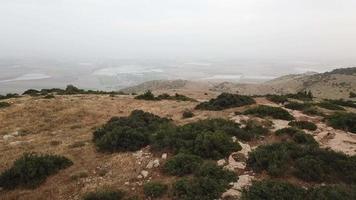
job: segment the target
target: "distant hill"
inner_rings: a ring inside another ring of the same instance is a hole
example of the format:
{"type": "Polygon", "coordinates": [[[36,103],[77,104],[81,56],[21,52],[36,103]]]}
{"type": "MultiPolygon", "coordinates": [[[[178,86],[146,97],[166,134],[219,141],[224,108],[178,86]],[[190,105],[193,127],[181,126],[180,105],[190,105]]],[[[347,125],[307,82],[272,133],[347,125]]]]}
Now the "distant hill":
{"type": "Polygon", "coordinates": [[[133,87],[127,88],[122,91],[126,92],[140,92],[148,90],[157,91],[168,90],[185,90],[189,91],[193,90],[214,92],[218,93],[223,92],[237,92],[241,94],[252,95],[277,94],[294,93],[306,90],[311,91],[316,97],[323,98],[348,98],[350,92],[356,92],[356,67],[351,68],[341,68],[333,70],[332,71],[323,73],[309,72],[301,74],[294,74],[282,76],[278,78],[259,84],[223,82],[218,83],[205,81],[206,82],[199,82],[183,80],[173,80],[167,81],[163,80],[146,82],[133,87]]]}

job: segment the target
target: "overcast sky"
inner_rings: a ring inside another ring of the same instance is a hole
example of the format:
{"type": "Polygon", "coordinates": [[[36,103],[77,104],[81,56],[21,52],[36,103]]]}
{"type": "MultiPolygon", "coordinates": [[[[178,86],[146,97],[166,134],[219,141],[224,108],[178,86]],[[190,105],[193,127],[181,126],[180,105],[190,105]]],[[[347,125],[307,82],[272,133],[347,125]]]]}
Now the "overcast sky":
{"type": "Polygon", "coordinates": [[[324,62],[329,60],[353,63],[356,59],[356,0],[193,0],[0,0],[0,57],[20,57],[24,56],[61,57],[69,56],[74,57],[151,58],[211,58],[262,59],[311,60],[324,62]]]}

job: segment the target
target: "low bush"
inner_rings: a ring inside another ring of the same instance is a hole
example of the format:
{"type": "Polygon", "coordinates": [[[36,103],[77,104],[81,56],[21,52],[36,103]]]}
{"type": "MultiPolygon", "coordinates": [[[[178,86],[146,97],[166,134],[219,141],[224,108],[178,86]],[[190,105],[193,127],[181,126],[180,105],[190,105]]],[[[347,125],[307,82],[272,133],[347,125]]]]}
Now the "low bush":
{"type": "Polygon", "coordinates": [[[293,175],[303,180],[316,182],[343,183],[352,184],[356,183],[356,157],[348,156],[342,153],[336,152],[326,149],[322,149],[316,146],[309,146],[311,145],[304,146],[289,142],[285,142],[281,143],[276,143],[268,145],[260,146],[250,153],[247,163],[254,171],[259,172],[266,170],[268,174],[275,177],[279,177],[287,175],[293,175]]]}
{"type": "Polygon", "coordinates": [[[36,187],[46,180],[47,177],[56,173],[60,170],[68,167],[74,164],[70,160],[64,157],[55,155],[40,155],[33,153],[25,154],[14,162],[13,166],[1,173],[0,178],[0,187],[7,189],[13,189],[17,187],[21,187],[32,188],[36,187]]]}
{"type": "Polygon", "coordinates": [[[330,100],[325,100],[333,104],[340,105],[338,106],[343,106],[347,107],[356,108],[356,102],[353,101],[340,99],[336,100],[332,100],[328,99],[330,100]]]}
{"type": "Polygon", "coordinates": [[[266,97],[268,100],[278,104],[285,104],[283,103],[288,102],[288,98],[286,96],[282,95],[267,95],[266,97]]]}
{"type": "Polygon", "coordinates": [[[168,188],[168,186],[164,184],[157,182],[151,182],[144,184],[144,188],[143,186],[145,196],[148,197],[153,198],[157,198],[162,196],[167,192],[168,188]]]}
{"type": "Polygon", "coordinates": [[[243,200],[259,200],[263,199],[270,200],[300,200],[304,199],[306,193],[305,189],[302,188],[292,184],[285,182],[276,181],[270,180],[263,180],[265,181],[253,182],[253,185],[248,188],[243,190],[241,198],[243,200]]]}
{"type": "Polygon", "coordinates": [[[294,110],[298,110],[301,111],[311,107],[312,105],[309,103],[302,103],[294,102],[290,102],[284,106],[286,107],[286,108],[294,110]]]}
{"type": "Polygon", "coordinates": [[[243,190],[241,200],[259,200],[263,199],[286,200],[284,199],[299,200],[303,199],[310,200],[352,200],[356,198],[356,191],[354,186],[337,185],[324,186],[320,186],[312,187],[308,189],[286,182],[274,180],[262,180],[264,181],[253,182],[252,186],[243,190]]]}
{"type": "Polygon", "coordinates": [[[315,140],[312,135],[306,134],[305,132],[295,128],[283,128],[276,131],[276,135],[281,136],[284,141],[292,141],[299,144],[310,145],[318,146],[318,144],[315,140]]]}
{"type": "Polygon", "coordinates": [[[170,175],[181,176],[193,173],[203,162],[202,158],[198,156],[190,154],[178,153],[180,154],[178,154],[171,158],[164,164],[163,169],[164,172],[170,174],[170,175]]]}
{"type": "Polygon", "coordinates": [[[129,117],[115,117],[111,119],[102,127],[96,130],[94,134],[93,140],[98,149],[102,151],[107,151],[111,152],[116,151],[134,151],[139,149],[149,144],[149,139],[151,134],[158,130],[162,124],[171,123],[168,119],[157,116],[150,113],[145,112],[138,110],[134,110],[129,117]]]}
{"type": "Polygon", "coordinates": [[[88,90],[80,89],[72,85],[67,85],[65,89],[56,88],[48,89],[43,89],[39,90],[33,89],[29,89],[24,92],[23,95],[37,96],[44,95],[56,94],[61,95],[68,95],[87,94],[107,94],[112,95],[119,94],[123,94],[122,92],[118,92],[110,91],[111,92],[104,91],[100,91],[88,90]]]}
{"type": "Polygon", "coordinates": [[[233,172],[229,171],[217,166],[215,163],[207,162],[200,167],[195,174],[193,178],[182,178],[174,183],[173,188],[174,199],[185,200],[207,200],[218,199],[225,190],[229,187],[229,183],[237,181],[237,175],[233,172]]]}
{"type": "Polygon", "coordinates": [[[324,108],[330,110],[346,110],[343,107],[336,104],[332,103],[328,101],[322,101],[322,102],[315,104],[318,106],[322,108],[324,108]]]}
{"type": "Polygon", "coordinates": [[[312,101],[313,99],[313,95],[311,91],[302,91],[304,92],[299,92],[295,94],[290,94],[284,95],[288,98],[291,98],[304,101],[312,101]]]}
{"type": "Polygon", "coordinates": [[[244,112],[244,114],[251,115],[255,115],[260,117],[264,117],[269,116],[275,119],[289,120],[293,120],[294,118],[290,113],[282,108],[263,105],[259,105],[259,106],[252,108],[249,109],[244,112]]]}
{"type": "Polygon", "coordinates": [[[47,99],[52,99],[56,97],[52,94],[47,94],[49,95],[46,95],[42,98],[47,99]]]}
{"type": "Polygon", "coordinates": [[[343,130],[348,131],[354,133],[356,133],[356,114],[354,113],[343,113],[339,112],[341,113],[335,113],[327,117],[327,120],[328,124],[334,128],[343,130]]]}
{"type": "Polygon", "coordinates": [[[307,121],[292,121],[287,124],[290,126],[295,127],[301,129],[309,130],[314,131],[318,128],[317,127],[314,123],[307,121]]]}
{"type": "Polygon", "coordinates": [[[183,115],[183,118],[192,118],[194,115],[195,114],[191,111],[187,110],[185,111],[184,111],[182,115],[183,115]]]}
{"type": "Polygon", "coordinates": [[[156,99],[153,93],[149,90],[144,93],[135,97],[135,99],[142,100],[156,100],[156,99]]]}
{"type": "MultiPolygon", "coordinates": [[[[244,128],[242,129],[245,131],[250,135],[254,135],[255,137],[268,134],[269,130],[269,129],[264,126],[265,125],[268,127],[269,127],[269,124],[267,124],[267,125],[260,122],[252,120],[248,120],[246,123],[244,128]]],[[[266,123],[268,123],[267,121],[266,123]]]]}
{"type": "Polygon", "coordinates": [[[15,93],[9,93],[5,95],[0,95],[0,100],[8,99],[13,98],[17,98],[21,96],[15,93]]]}
{"type": "Polygon", "coordinates": [[[94,192],[90,192],[85,195],[84,194],[83,200],[123,200],[124,198],[125,193],[124,192],[120,190],[107,189],[103,189],[94,192]]]}
{"type": "Polygon", "coordinates": [[[250,105],[255,103],[254,99],[248,96],[238,95],[239,94],[221,93],[217,98],[209,100],[208,102],[203,102],[196,106],[196,109],[205,110],[221,110],[235,107],[239,107],[247,105],[250,105]]]}
{"type": "Polygon", "coordinates": [[[349,98],[356,98],[356,93],[352,92],[349,93],[349,98]]]}
{"type": "Polygon", "coordinates": [[[40,91],[35,89],[30,89],[26,90],[23,94],[24,95],[36,96],[40,95],[40,91]]]}
{"type": "Polygon", "coordinates": [[[3,108],[9,107],[11,104],[6,102],[0,102],[0,109],[3,108]]]}
{"type": "Polygon", "coordinates": [[[311,107],[306,108],[302,110],[302,113],[307,115],[320,116],[324,117],[326,115],[316,107],[315,106],[311,106],[311,107]]]}

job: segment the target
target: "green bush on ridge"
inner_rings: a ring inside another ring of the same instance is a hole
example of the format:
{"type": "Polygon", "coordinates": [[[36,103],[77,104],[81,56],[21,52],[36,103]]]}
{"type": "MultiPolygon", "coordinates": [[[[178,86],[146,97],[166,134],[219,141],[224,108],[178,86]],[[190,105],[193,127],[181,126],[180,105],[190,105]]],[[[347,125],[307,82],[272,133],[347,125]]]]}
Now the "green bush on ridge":
{"type": "Polygon", "coordinates": [[[217,98],[209,100],[208,102],[204,102],[197,105],[195,109],[204,110],[221,110],[231,108],[244,106],[254,104],[255,100],[252,98],[248,96],[226,93],[221,93],[217,98]]]}
{"type": "Polygon", "coordinates": [[[269,116],[275,119],[289,120],[293,120],[294,118],[289,112],[279,107],[275,107],[263,105],[259,105],[259,106],[252,108],[249,109],[243,112],[243,114],[249,115],[253,115],[261,117],[264,117],[269,116]]]}
{"type": "Polygon", "coordinates": [[[49,176],[55,174],[62,169],[64,169],[74,164],[70,160],[62,156],[54,155],[40,155],[33,153],[27,153],[15,161],[12,167],[8,169],[1,173],[0,178],[0,187],[7,189],[13,189],[17,187],[34,188],[41,184],[49,176]]]}
{"type": "Polygon", "coordinates": [[[174,96],[172,96],[166,93],[164,93],[155,97],[153,93],[149,90],[144,93],[135,97],[135,99],[142,100],[158,101],[161,100],[168,100],[185,101],[191,101],[195,102],[197,100],[187,97],[187,96],[176,93],[174,96]]]}
{"type": "Polygon", "coordinates": [[[335,113],[327,117],[327,123],[334,128],[343,130],[348,131],[354,133],[356,133],[356,114],[354,113],[343,113],[339,112],[341,113],[335,113]]]}

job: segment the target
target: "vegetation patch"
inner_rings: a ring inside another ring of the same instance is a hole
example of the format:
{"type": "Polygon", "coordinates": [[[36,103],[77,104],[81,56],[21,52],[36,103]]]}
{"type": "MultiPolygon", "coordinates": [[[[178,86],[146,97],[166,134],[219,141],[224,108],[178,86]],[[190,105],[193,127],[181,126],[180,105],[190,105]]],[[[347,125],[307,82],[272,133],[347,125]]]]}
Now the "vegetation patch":
{"type": "Polygon", "coordinates": [[[179,94],[177,93],[173,96],[170,95],[166,93],[159,95],[156,97],[155,98],[154,94],[149,90],[144,93],[135,97],[135,99],[142,100],[158,101],[161,100],[168,100],[185,101],[189,101],[196,102],[196,100],[191,98],[184,95],[179,94]]]}
{"type": "Polygon", "coordinates": [[[297,100],[306,101],[312,101],[313,99],[313,95],[311,91],[301,91],[303,92],[299,92],[295,94],[290,94],[284,95],[288,98],[297,99],[297,100]]]}
{"type": "Polygon", "coordinates": [[[291,142],[283,142],[260,146],[251,152],[248,159],[247,163],[255,172],[267,171],[268,174],[274,177],[282,177],[286,175],[293,175],[305,181],[319,182],[356,184],[356,157],[347,156],[345,154],[326,149],[322,149],[316,146],[310,145],[301,145],[291,142]]]}
{"type": "Polygon", "coordinates": [[[350,98],[356,98],[356,93],[354,92],[350,92],[349,95],[350,98]]]}
{"type": "Polygon", "coordinates": [[[174,183],[173,188],[174,199],[185,200],[204,200],[219,199],[222,193],[225,192],[228,187],[230,182],[234,182],[238,179],[235,173],[227,170],[225,170],[215,164],[216,163],[207,162],[202,165],[200,169],[198,169],[193,178],[182,178],[174,183]]]}
{"type": "Polygon", "coordinates": [[[302,111],[306,109],[311,107],[313,105],[309,103],[304,103],[294,102],[292,101],[285,105],[285,107],[289,109],[302,111]]]}
{"type": "Polygon", "coordinates": [[[259,200],[263,199],[286,200],[284,199],[298,200],[302,199],[311,200],[321,199],[326,200],[334,200],[338,199],[347,200],[352,200],[356,198],[356,191],[354,186],[337,185],[325,186],[320,186],[312,187],[308,189],[286,182],[279,181],[273,180],[262,180],[264,181],[253,182],[252,186],[243,190],[241,200],[259,200]]]}
{"type": "Polygon", "coordinates": [[[55,155],[38,155],[34,153],[23,154],[25,155],[15,161],[12,167],[8,169],[1,173],[0,178],[0,187],[7,189],[13,189],[17,187],[34,188],[41,184],[49,176],[55,174],[60,170],[68,167],[74,164],[70,160],[64,157],[55,155]]]}
{"type": "Polygon", "coordinates": [[[312,106],[307,108],[306,108],[302,110],[302,113],[308,115],[316,116],[320,116],[324,117],[325,115],[321,110],[314,106],[312,106]]]}
{"type": "Polygon", "coordinates": [[[173,157],[168,160],[163,167],[163,171],[168,174],[177,176],[181,176],[193,173],[196,169],[200,167],[200,166],[203,162],[202,158],[198,156],[190,154],[179,153],[173,157]]]}
{"type": "Polygon", "coordinates": [[[315,104],[318,106],[322,108],[324,108],[330,110],[345,110],[342,106],[335,104],[329,101],[322,101],[322,102],[315,104]]]}
{"type": "Polygon", "coordinates": [[[153,198],[157,198],[161,197],[167,192],[168,188],[168,186],[159,182],[150,182],[145,184],[144,185],[144,193],[146,197],[153,198]]]}
{"type": "Polygon", "coordinates": [[[185,118],[192,118],[194,115],[195,114],[191,111],[187,110],[185,111],[184,111],[182,115],[184,119],[185,118]]]}
{"type": "Polygon", "coordinates": [[[244,112],[244,114],[251,115],[259,116],[260,117],[264,117],[269,116],[275,119],[289,120],[293,120],[294,118],[290,113],[282,108],[263,105],[259,105],[259,106],[252,108],[249,109],[244,112]]]}
{"type": "Polygon", "coordinates": [[[0,100],[8,99],[13,98],[17,98],[21,96],[15,93],[9,93],[5,95],[0,95],[0,100]]]}
{"type": "Polygon", "coordinates": [[[314,131],[318,128],[317,127],[314,123],[307,121],[292,121],[287,124],[290,126],[295,127],[300,129],[311,130],[309,131],[314,131]]]}
{"type": "Polygon", "coordinates": [[[84,194],[83,200],[123,200],[124,198],[125,193],[124,192],[120,190],[107,189],[103,189],[94,192],[90,192],[85,195],[84,194]]]}
{"type": "Polygon", "coordinates": [[[138,110],[134,110],[129,117],[114,117],[107,122],[104,126],[96,130],[94,134],[93,140],[98,149],[102,151],[107,151],[111,152],[116,151],[134,151],[139,149],[149,144],[149,139],[151,134],[160,129],[160,125],[170,123],[170,120],[145,112],[138,110]]]}
{"type": "Polygon", "coordinates": [[[295,128],[284,128],[276,131],[275,134],[281,137],[285,141],[292,141],[299,144],[311,145],[318,146],[318,144],[315,140],[312,135],[307,134],[303,131],[295,128]]]}
{"type": "Polygon", "coordinates": [[[88,90],[80,89],[72,85],[67,85],[65,89],[56,88],[48,89],[44,89],[38,90],[32,89],[26,90],[23,94],[23,95],[38,96],[43,95],[45,96],[50,94],[65,95],[69,95],[88,94],[102,94],[100,95],[107,94],[111,95],[120,94],[124,94],[121,92],[116,92],[112,91],[108,92],[106,91],[88,90]]]}
{"type": "Polygon", "coordinates": [[[334,128],[343,130],[348,131],[354,133],[356,133],[356,114],[354,113],[345,113],[339,112],[341,113],[335,113],[327,117],[327,120],[328,124],[334,128]]]}
{"type": "Polygon", "coordinates": [[[283,104],[287,102],[288,102],[288,97],[284,95],[267,95],[266,97],[268,100],[278,104],[283,104]]]}
{"type": "Polygon", "coordinates": [[[203,102],[196,106],[196,109],[205,110],[221,110],[235,107],[239,107],[254,104],[255,100],[252,98],[248,96],[238,95],[239,94],[221,93],[217,98],[209,100],[208,102],[203,102]]]}
{"type": "Polygon", "coordinates": [[[0,102],[0,109],[3,108],[9,107],[11,104],[6,102],[0,102]]]}
{"type": "Polygon", "coordinates": [[[325,100],[333,104],[340,105],[338,106],[343,106],[347,107],[356,108],[356,103],[354,101],[340,99],[336,100],[325,100]]]}

